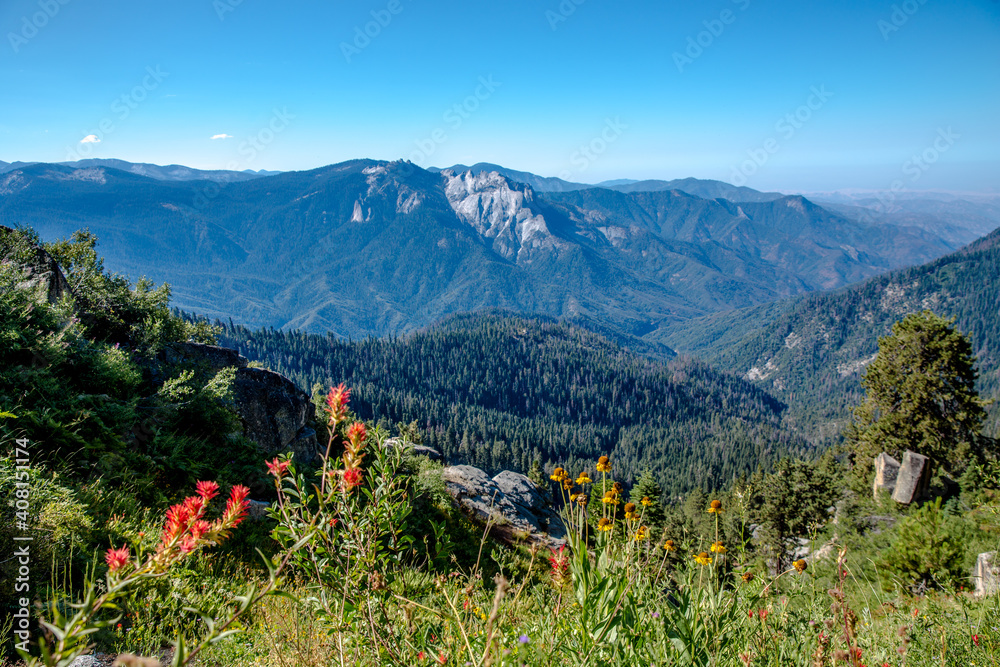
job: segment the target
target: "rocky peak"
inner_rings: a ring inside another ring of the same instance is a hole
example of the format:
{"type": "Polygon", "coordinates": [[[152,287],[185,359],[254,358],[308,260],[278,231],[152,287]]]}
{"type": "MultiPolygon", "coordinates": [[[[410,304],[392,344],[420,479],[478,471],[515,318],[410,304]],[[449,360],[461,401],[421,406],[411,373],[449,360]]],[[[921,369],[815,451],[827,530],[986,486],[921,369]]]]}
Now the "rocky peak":
{"type": "Polygon", "coordinates": [[[460,220],[473,227],[480,236],[492,242],[492,249],[506,259],[517,262],[522,259],[522,251],[529,249],[553,248],[558,245],[535,201],[534,191],[529,186],[513,183],[496,171],[475,173],[468,171],[460,175],[449,169],[440,173],[445,180],[445,192],[449,203],[460,220]]]}

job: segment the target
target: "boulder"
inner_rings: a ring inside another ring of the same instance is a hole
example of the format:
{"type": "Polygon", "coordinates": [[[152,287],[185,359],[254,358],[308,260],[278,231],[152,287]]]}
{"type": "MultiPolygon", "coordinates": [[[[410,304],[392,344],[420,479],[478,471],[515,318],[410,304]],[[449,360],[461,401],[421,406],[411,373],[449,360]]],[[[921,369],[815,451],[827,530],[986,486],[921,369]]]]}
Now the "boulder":
{"type": "Polygon", "coordinates": [[[481,469],[466,464],[446,468],[441,472],[448,491],[458,503],[483,522],[492,518],[494,525],[530,535],[543,541],[557,541],[566,534],[558,514],[547,505],[535,486],[526,476],[509,471],[502,472],[492,479],[481,469]]]}
{"type": "Polygon", "coordinates": [[[267,518],[267,510],[271,505],[269,502],[253,500],[249,500],[249,505],[247,514],[247,518],[251,520],[259,520],[267,518]]]}
{"type": "Polygon", "coordinates": [[[386,439],[382,446],[386,449],[404,447],[409,452],[415,455],[424,456],[432,460],[442,460],[442,456],[441,452],[434,448],[420,444],[405,442],[400,438],[394,437],[386,439]]]}
{"type": "Polygon", "coordinates": [[[69,667],[102,667],[103,663],[93,656],[89,655],[79,656],[70,663],[69,667]]]}
{"type": "Polygon", "coordinates": [[[308,395],[297,387],[291,380],[275,372],[263,369],[242,367],[238,370],[233,386],[236,410],[243,422],[245,435],[260,446],[267,455],[292,450],[299,462],[312,462],[319,453],[316,432],[306,425],[314,419],[315,408],[308,395]]]}
{"type": "Polygon", "coordinates": [[[162,360],[171,365],[179,365],[192,364],[214,373],[228,367],[246,368],[249,361],[237,351],[232,349],[213,345],[185,342],[170,343],[165,347],[161,355],[162,360]]]}
{"type": "Polygon", "coordinates": [[[909,504],[925,498],[929,487],[931,472],[931,467],[929,457],[907,450],[904,454],[897,476],[892,498],[896,501],[903,504],[909,504]]]}
{"type": "Polygon", "coordinates": [[[895,490],[897,477],[900,467],[900,463],[887,453],[883,452],[876,457],[874,462],[875,472],[873,487],[873,497],[876,501],[882,491],[892,496],[895,490]]]}
{"type": "Polygon", "coordinates": [[[11,245],[6,242],[9,235],[18,233],[9,227],[0,226],[0,263],[14,262],[22,267],[22,280],[16,287],[31,291],[38,301],[58,302],[64,295],[72,294],[70,285],[53,257],[40,246],[21,247],[19,243],[11,245]]]}
{"type": "Polygon", "coordinates": [[[1000,559],[998,559],[998,552],[979,553],[974,570],[973,577],[975,584],[975,594],[978,596],[984,596],[993,595],[1000,591],[1000,559]]]}

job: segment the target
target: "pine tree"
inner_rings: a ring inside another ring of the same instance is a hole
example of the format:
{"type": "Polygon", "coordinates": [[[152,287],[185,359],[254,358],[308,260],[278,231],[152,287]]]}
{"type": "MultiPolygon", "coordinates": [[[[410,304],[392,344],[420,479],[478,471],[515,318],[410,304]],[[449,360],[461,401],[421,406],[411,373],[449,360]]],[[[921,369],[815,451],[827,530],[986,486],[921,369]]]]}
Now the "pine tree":
{"type": "Polygon", "coordinates": [[[868,368],[862,380],[866,394],[864,400],[854,411],[854,420],[847,434],[854,456],[855,471],[863,479],[867,479],[875,456],[883,450],[898,459],[908,449],[927,456],[952,471],[961,470],[973,455],[979,454],[982,443],[980,432],[985,417],[984,402],[979,399],[975,385],[977,374],[970,341],[953,327],[954,320],[944,319],[929,311],[908,315],[894,325],[890,335],[879,339],[878,355],[868,368]]]}
{"type": "Polygon", "coordinates": [[[645,469],[631,489],[630,496],[630,501],[641,507],[644,507],[644,523],[653,528],[662,528],[664,521],[664,511],[661,503],[662,489],[649,469],[645,469]],[[641,505],[644,498],[650,500],[650,505],[641,505]]]}

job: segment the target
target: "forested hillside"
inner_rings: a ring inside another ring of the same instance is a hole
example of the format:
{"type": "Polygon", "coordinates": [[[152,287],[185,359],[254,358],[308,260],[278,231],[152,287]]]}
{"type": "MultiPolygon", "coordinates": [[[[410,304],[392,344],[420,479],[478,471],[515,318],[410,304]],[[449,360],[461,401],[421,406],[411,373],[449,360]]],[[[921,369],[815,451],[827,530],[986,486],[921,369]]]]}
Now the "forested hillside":
{"type": "MultiPolygon", "coordinates": [[[[929,309],[943,316],[956,318],[956,327],[970,337],[980,370],[979,391],[985,397],[997,397],[1000,386],[1000,229],[961,250],[929,264],[893,272],[836,292],[799,298],[784,304],[772,304],[687,323],[661,340],[679,350],[746,376],[789,403],[789,419],[817,441],[827,441],[836,436],[849,417],[849,410],[860,398],[859,376],[877,352],[877,340],[907,313],[929,309]]],[[[1000,411],[994,403],[985,432],[996,436],[1000,411]]]]}
{"type": "Polygon", "coordinates": [[[679,493],[696,487],[721,488],[738,473],[750,471],[787,451],[803,454],[803,443],[780,430],[782,404],[751,384],[688,359],[662,364],[625,351],[608,340],[578,327],[552,321],[500,315],[457,316],[434,328],[402,338],[345,342],[333,337],[225,326],[219,342],[296,380],[302,387],[346,383],[354,389],[352,404],[362,418],[378,417],[395,422],[417,421],[426,443],[439,449],[453,462],[467,462],[494,472],[506,468],[527,472],[535,458],[546,464],[576,467],[609,451],[616,460],[616,475],[628,480],[648,466],[670,493],[679,493]]]}

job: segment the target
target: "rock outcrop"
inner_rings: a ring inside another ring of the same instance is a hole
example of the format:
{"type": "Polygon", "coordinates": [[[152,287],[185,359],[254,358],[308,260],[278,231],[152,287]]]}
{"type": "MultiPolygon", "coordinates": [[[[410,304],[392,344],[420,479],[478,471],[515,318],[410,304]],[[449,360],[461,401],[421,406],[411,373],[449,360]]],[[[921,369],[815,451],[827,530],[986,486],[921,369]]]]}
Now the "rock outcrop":
{"type": "Polygon", "coordinates": [[[979,554],[976,563],[973,575],[975,586],[975,595],[980,596],[993,595],[1000,592],[1000,559],[998,559],[998,552],[988,552],[979,554]]]}
{"type": "Polygon", "coordinates": [[[901,504],[910,504],[925,499],[929,487],[931,472],[931,467],[929,457],[907,450],[904,454],[897,476],[892,498],[901,504]]]}
{"type": "Polygon", "coordinates": [[[229,348],[204,344],[186,342],[168,343],[160,357],[170,365],[191,364],[215,372],[228,367],[246,368],[249,361],[237,351],[229,348]]]}
{"type": "Polygon", "coordinates": [[[877,500],[881,492],[887,493],[891,497],[895,491],[897,478],[900,467],[900,463],[887,453],[883,452],[876,457],[874,462],[875,474],[873,485],[873,498],[877,500]]]}
{"type": "Polygon", "coordinates": [[[38,301],[58,302],[63,296],[72,293],[68,282],[54,258],[40,246],[21,243],[10,244],[6,243],[8,235],[17,235],[18,232],[8,227],[0,226],[0,263],[15,262],[21,266],[23,278],[17,287],[31,292],[38,301]]]}
{"type": "Polygon", "coordinates": [[[235,397],[235,407],[243,422],[245,435],[260,446],[267,455],[291,450],[300,462],[311,462],[319,453],[316,432],[308,426],[315,416],[315,408],[308,395],[287,378],[273,371],[257,368],[240,368],[237,372],[233,388],[235,397]]]}
{"type": "Polygon", "coordinates": [[[555,542],[564,537],[565,530],[558,515],[545,501],[532,481],[525,476],[511,471],[503,471],[492,479],[481,469],[466,465],[446,467],[441,473],[448,491],[461,506],[471,512],[474,517],[482,521],[492,520],[494,525],[515,532],[525,533],[540,541],[555,542]]]}

